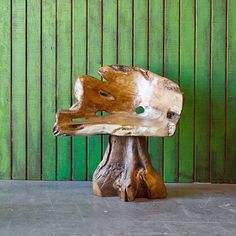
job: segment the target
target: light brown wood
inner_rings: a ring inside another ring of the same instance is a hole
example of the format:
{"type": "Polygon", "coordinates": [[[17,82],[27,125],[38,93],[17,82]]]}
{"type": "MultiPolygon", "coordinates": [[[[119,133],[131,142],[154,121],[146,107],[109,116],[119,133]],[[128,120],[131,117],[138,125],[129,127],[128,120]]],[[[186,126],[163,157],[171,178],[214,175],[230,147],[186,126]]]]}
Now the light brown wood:
{"type": "Polygon", "coordinates": [[[157,75],[151,72],[140,68],[124,66],[113,65],[100,68],[99,73],[106,80],[102,82],[93,77],[86,75],[79,77],[75,85],[75,95],[78,100],[69,110],[62,110],[57,113],[57,121],[54,128],[54,135],[83,135],[108,134],[122,136],[170,136],[174,134],[180,115],[182,109],[183,97],[178,85],[171,81],[163,77],[157,75]],[[104,111],[110,114],[103,117],[95,115],[100,111],[104,111]],[[135,113],[137,107],[142,107],[145,111],[140,114],[135,113]]]}
{"type": "Polygon", "coordinates": [[[62,110],[57,113],[56,120],[53,131],[55,135],[82,135],[111,134],[106,152],[102,161],[94,173],[93,178],[93,190],[96,195],[103,196],[120,196],[121,200],[126,201],[133,201],[136,197],[157,198],[164,198],[167,196],[166,189],[161,176],[155,170],[152,166],[150,158],[147,149],[145,137],[141,136],[170,136],[174,134],[178,120],[179,120],[183,102],[183,95],[180,90],[178,85],[171,81],[141,68],[116,65],[101,67],[99,73],[106,81],[100,81],[93,77],[86,75],[79,77],[75,85],[75,95],[78,101],[68,110],[62,110]],[[109,114],[105,116],[97,116],[97,113],[103,111],[109,114]]]}

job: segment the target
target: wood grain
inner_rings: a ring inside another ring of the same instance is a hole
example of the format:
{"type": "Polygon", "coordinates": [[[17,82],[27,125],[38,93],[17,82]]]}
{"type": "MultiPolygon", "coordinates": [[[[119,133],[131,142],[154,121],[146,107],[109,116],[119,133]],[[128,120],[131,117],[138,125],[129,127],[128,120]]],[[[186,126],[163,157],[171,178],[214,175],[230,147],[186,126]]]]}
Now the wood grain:
{"type": "Polygon", "coordinates": [[[99,74],[106,80],[102,82],[91,76],[85,75],[79,77],[75,85],[75,95],[78,101],[68,110],[61,110],[57,112],[55,124],[53,128],[54,135],[85,135],[87,136],[99,134],[108,134],[120,136],[172,136],[175,132],[182,108],[183,100],[183,95],[177,84],[163,77],[157,75],[149,71],[136,67],[131,67],[120,65],[103,66],[99,70],[99,74]],[[96,114],[102,111],[107,111],[109,115],[102,117],[96,114]]]}
{"type": "Polygon", "coordinates": [[[166,188],[161,177],[151,165],[151,161],[147,149],[147,142],[144,137],[125,137],[111,136],[109,142],[108,146],[103,159],[95,171],[93,177],[93,190],[96,195],[101,196],[120,196],[122,201],[132,201],[136,198],[152,198],[150,199],[165,198],[167,195],[166,188]]]}

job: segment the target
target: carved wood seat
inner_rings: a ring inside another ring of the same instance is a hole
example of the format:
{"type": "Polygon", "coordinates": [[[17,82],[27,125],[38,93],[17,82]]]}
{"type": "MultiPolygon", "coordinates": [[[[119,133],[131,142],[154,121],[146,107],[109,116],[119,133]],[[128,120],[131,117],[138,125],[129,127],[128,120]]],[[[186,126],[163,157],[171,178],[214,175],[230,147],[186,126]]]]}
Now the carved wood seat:
{"type": "Polygon", "coordinates": [[[93,178],[93,189],[95,194],[102,196],[112,196],[119,195],[123,201],[130,201],[135,199],[135,197],[162,198],[166,197],[166,189],[161,176],[153,169],[147,150],[145,136],[158,136],[163,137],[173,135],[181,113],[183,101],[183,95],[180,90],[178,85],[167,79],[144,69],[133,67],[118,65],[100,67],[98,73],[105,79],[102,81],[87,75],[80,76],[75,84],[75,95],[78,101],[68,110],[62,110],[57,113],[56,118],[56,122],[53,129],[54,135],[85,135],[110,134],[109,144],[103,159],[94,173],[93,178]],[[107,114],[101,117],[101,113],[107,114]]]}

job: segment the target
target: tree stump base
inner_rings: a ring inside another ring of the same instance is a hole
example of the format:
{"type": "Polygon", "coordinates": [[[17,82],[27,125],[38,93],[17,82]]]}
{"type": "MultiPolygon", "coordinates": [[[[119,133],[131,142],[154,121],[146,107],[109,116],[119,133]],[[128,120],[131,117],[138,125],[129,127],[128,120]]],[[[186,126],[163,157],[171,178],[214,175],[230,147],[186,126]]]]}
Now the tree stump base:
{"type": "Polygon", "coordinates": [[[96,195],[105,197],[114,196],[120,196],[121,201],[132,201],[136,198],[149,198],[151,199],[166,198],[167,194],[165,185],[161,177],[152,166],[149,154],[148,153],[146,141],[145,137],[129,136],[110,136],[108,145],[102,161],[94,172],[93,179],[93,191],[96,195]]]}

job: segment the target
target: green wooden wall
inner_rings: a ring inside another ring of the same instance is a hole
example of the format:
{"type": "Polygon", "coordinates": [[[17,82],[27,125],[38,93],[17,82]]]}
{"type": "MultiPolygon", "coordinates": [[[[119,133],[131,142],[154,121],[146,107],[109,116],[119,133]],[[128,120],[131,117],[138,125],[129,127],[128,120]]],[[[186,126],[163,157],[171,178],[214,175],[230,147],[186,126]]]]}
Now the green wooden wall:
{"type": "Polygon", "coordinates": [[[79,137],[53,137],[52,130],[56,110],[69,107],[75,100],[73,96],[73,85],[77,76],[86,73],[98,77],[96,72],[100,66],[115,63],[139,66],[165,76],[179,83],[185,94],[185,102],[180,124],[175,135],[170,138],[148,138],[149,148],[154,166],[163,175],[166,182],[220,182],[236,183],[236,124],[236,0],[33,0],[0,0],[0,7],[0,179],[90,180],[94,170],[100,161],[107,142],[107,136],[79,137]]]}

